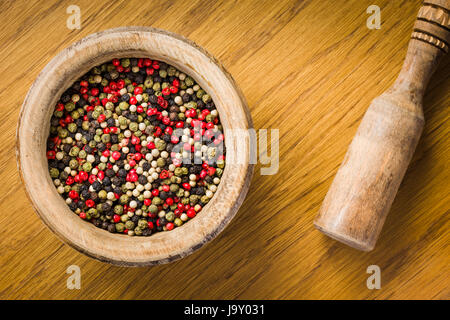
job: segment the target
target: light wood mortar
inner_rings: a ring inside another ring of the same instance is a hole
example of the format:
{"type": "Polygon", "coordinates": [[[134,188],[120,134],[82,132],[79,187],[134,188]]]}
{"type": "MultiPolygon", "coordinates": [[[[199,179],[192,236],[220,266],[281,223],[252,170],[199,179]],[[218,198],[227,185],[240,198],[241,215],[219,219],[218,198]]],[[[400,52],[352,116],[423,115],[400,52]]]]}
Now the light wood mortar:
{"type": "Polygon", "coordinates": [[[194,43],[178,35],[158,29],[143,27],[123,27],[96,33],[84,38],[58,54],[42,71],[34,82],[28,93],[22,106],[16,137],[16,151],[18,167],[29,198],[42,221],[62,240],[87,255],[102,261],[124,266],[142,266],[167,263],[188,255],[215,237],[226,226],[236,213],[248,191],[253,171],[253,164],[249,164],[249,152],[248,129],[252,127],[252,120],[244,97],[232,78],[212,56],[194,43]],[[46,156],[46,142],[49,132],[50,119],[56,102],[63,92],[75,81],[93,67],[112,59],[122,57],[148,57],[166,62],[193,77],[212,97],[218,110],[224,130],[227,159],[234,159],[239,161],[227,161],[220,185],[213,198],[193,220],[169,232],[163,232],[147,237],[131,237],[110,233],[82,220],[71,211],[57,192],[49,175],[46,156]],[[244,136],[237,136],[227,133],[236,129],[246,129],[241,131],[244,136]]]}

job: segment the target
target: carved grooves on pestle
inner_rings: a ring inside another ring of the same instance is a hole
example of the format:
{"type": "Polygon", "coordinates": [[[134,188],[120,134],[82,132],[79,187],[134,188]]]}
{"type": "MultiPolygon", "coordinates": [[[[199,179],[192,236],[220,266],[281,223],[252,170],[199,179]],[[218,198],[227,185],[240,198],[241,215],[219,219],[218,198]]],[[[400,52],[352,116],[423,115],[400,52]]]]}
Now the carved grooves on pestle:
{"type": "Polygon", "coordinates": [[[450,37],[449,20],[450,13],[448,9],[438,5],[426,3],[419,11],[418,15],[411,38],[428,43],[447,53],[449,50],[449,44],[448,42],[450,37]]]}

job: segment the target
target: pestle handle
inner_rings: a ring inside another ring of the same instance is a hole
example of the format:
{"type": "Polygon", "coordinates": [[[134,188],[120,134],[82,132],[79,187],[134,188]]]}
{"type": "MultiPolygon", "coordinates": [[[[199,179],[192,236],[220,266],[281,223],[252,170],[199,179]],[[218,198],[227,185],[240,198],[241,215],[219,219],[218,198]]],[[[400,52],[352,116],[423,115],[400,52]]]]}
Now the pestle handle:
{"type": "Polygon", "coordinates": [[[393,86],[381,95],[373,100],[364,116],[352,142],[325,198],[314,223],[319,230],[333,238],[357,249],[368,251],[373,249],[383,225],[418,142],[424,125],[422,101],[426,86],[440,59],[448,52],[450,39],[449,20],[450,0],[426,0],[419,11],[402,69],[393,86]]]}

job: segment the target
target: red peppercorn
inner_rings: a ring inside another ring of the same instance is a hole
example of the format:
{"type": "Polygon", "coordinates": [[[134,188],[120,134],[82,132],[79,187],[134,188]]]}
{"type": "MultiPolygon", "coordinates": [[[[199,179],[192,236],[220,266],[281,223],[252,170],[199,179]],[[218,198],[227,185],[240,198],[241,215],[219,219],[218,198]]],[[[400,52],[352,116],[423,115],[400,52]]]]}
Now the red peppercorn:
{"type": "Polygon", "coordinates": [[[151,205],[151,199],[147,199],[149,198],[145,199],[144,200],[144,205],[149,206],[151,205]]]}
{"type": "Polygon", "coordinates": [[[103,180],[105,176],[105,175],[104,171],[100,170],[97,175],[100,180],[103,180]]]}
{"type": "Polygon", "coordinates": [[[170,95],[170,91],[169,87],[167,87],[162,90],[162,94],[166,96],[170,95]]]}
{"type": "Polygon", "coordinates": [[[68,176],[68,178],[67,178],[65,183],[68,185],[72,185],[74,182],[74,178],[72,176],[68,176]]]}
{"type": "Polygon", "coordinates": [[[114,215],[113,216],[113,220],[116,224],[117,223],[120,221],[120,216],[116,214],[114,215]]]}
{"type": "Polygon", "coordinates": [[[139,113],[143,113],[144,112],[144,108],[140,105],[136,107],[136,111],[139,113]]]}
{"type": "Polygon", "coordinates": [[[167,128],[163,131],[167,134],[172,135],[173,131],[173,128],[169,126],[170,127],[165,127],[167,128]]]}
{"type": "Polygon", "coordinates": [[[136,161],[132,159],[130,159],[128,163],[130,166],[130,167],[134,167],[136,165],[136,161]]]}
{"type": "Polygon", "coordinates": [[[201,171],[199,175],[200,178],[203,179],[207,176],[207,172],[205,169],[201,171]]]}
{"type": "Polygon", "coordinates": [[[149,58],[145,58],[143,61],[143,65],[147,67],[151,66],[152,62],[149,58]]]}
{"type": "Polygon", "coordinates": [[[173,144],[177,144],[179,142],[179,138],[177,136],[173,135],[171,137],[171,143],[173,144]]]}
{"type": "Polygon", "coordinates": [[[144,93],[143,92],[143,88],[138,86],[138,88],[137,86],[134,90],[134,94],[136,95],[144,93]]]}
{"type": "Polygon", "coordinates": [[[155,144],[153,143],[155,142],[148,142],[147,147],[147,148],[151,150],[156,148],[155,144]]]}
{"type": "Polygon", "coordinates": [[[185,190],[190,190],[191,188],[191,187],[189,183],[183,183],[182,186],[185,190]]]}
{"type": "Polygon", "coordinates": [[[163,191],[168,192],[170,191],[170,186],[168,185],[163,185],[162,188],[163,191]]]}
{"type": "Polygon", "coordinates": [[[130,96],[129,102],[131,105],[135,105],[137,102],[137,101],[136,97],[132,96],[131,98],[130,96]]]}
{"type": "Polygon", "coordinates": [[[209,167],[208,170],[208,175],[212,176],[212,174],[213,176],[216,170],[214,167],[209,167]]]}
{"type": "Polygon", "coordinates": [[[153,222],[149,221],[148,223],[148,227],[149,229],[153,229],[154,227],[153,222]]]}
{"type": "Polygon", "coordinates": [[[112,154],[112,158],[115,160],[119,160],[121,156],[120,152],[116,151],[115,150],[112,154]]]}
{"type": "Polygon", "coordinates": [[[107,157],[111,156],[110,155],[110,150],[107,149],[102,152],[102,156],[107,157]]]}
{"type": "Polygon", "coordinates": [[[71,199],[77,199],[78,197],[79,196],[77,191],[73,190],[69,191],[69,194],[68,194],[71,199]]]}
{"type": "Polygon", "coordinates": [[[118,59],[114,59],[113,58],[112,63],[114,66],[119,66],[120,64],[120,60],[118,59]]]}
{"type": "Polygon", "coordinates": [[[196,211],[192,208],[190,208],[186,213],[188,217],[192,219],[193,218],[196,216],[196,211]]]}
{"type": "Polygon", "coordinates": [[[79,171],[79,174],[80,178],[82,181],[86,181],[88,178],[88,174],[84,171],[79,171]]]}
{"type": "Polygon", "coordinates": [[[86,217],[87,217],[85,212],[80,212],[79,217],[82,219],[86,219],[86,217]]]}
{"type": "Polygon", "coordinates": [[[153,134],[156,138],[157,137],[161,136],[162,132],[161,128],[159,127],[155,127],[154,130],[153,134]]]}
{"type": "Polygon", "coordinates": [[[55,159],[56,155],[56,152],[52,150],[51,150],[47,152],[47,159],[55,159]]]}
{"type": "Polygon", "coordinates": [[[91,184],[95,182],[97,178],[95,175],[90,175],[88,179],[89,183],[91,184]]]}
{"type": "Polygon", "coordinates": [[[91,199],[87,199],[85,203],[87,207],[91,208],[95,206],[95,202],[91,199]]]}
{"type": "Polygon", "coordinates": [[[138,137],[134,136],[132,136],[131,141],[131,143],[135,145],[140,143],[140,139],[138,137]]]}
{"type": "Polygon", "coordinates": [[[168,125],[170,122],[170,118],[168,116],[164,116],[162,119],[163,124],[168,125]]]}
{"type": "Polygon", "coordinates": [[[175,225],[171,222],[169,222],[166,224],[166,228],[168,231],[173,230],[174,226],[175,225]]]}
{"type": "Polygon", "coordinates": [[[157,197],[159,194],[159,190],[157,189],[153,189],[152,191],[152,195],[155,197],[157,197]]]}
{"type": "Polygon", "coordinates": [[[105,121],[106,120],[106,116],[104,114],[100,114],[97,119],[98,122],[101,123],[105,121]]]}

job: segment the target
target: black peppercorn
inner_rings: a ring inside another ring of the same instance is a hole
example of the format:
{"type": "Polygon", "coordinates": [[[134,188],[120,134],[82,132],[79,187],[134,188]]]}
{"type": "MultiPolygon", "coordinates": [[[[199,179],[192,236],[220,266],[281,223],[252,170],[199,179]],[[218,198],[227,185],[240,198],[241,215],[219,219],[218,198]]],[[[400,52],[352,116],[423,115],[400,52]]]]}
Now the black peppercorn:
{"type": "Polygon", "coordinates": [[[108,225],[107,228],[109,232],[114,233],[116,232],[116,228],[114,223],[112,223],[108,225]]]}

